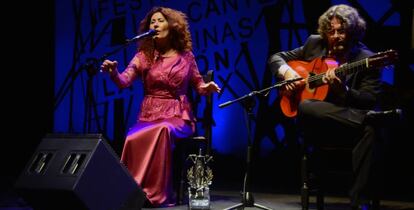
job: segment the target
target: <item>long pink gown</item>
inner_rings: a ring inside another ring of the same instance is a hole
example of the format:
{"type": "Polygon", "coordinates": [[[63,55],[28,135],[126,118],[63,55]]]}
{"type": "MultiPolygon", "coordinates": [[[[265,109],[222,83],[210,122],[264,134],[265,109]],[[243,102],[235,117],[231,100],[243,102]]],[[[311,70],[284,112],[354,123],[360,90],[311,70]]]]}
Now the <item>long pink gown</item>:
{"type": "Polygon", "coordinates": [[[126,69],[121,73],[115,72],[111,77],[114,82],[121,88],[128,87],[137,78],[141,78],[144,83],[144,98],[142,102],[137,122],[128,132],[124,145],[121,157],[121,161],[128,169],[131,174],[146,194],[147,198],[153,206],[170,206],[175,204],[175,197],[172,185],[172,153],[176,141],[180,139],[188,137],[194,133],[194,125],[195,119],[192,113],[191,106],[186,95],[189,85],[193,86],[198,93],[203,95],[208,94],[199,87],[204,83],[195,61],[194,55],[190,52],[186,52],[170,57],[158,57],[153,65],[146,62],[144,54],[139,51],[131,61],[126,69]]]}

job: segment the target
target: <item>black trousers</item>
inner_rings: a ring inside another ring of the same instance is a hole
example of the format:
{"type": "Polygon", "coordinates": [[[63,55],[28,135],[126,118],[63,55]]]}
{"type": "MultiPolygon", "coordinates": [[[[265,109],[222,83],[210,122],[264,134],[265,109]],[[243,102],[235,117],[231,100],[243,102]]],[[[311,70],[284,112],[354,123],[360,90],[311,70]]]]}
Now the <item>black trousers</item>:
{"type": "Polygon", "coordinates": [[[344,146],[342,145],[352,146],[352,165],[354,177],[350,191],[351,206],[357,206],[366,199],[372,199],[373,193],[379,191],[372,189],[378,186],[372,177],[379,177],[373,174],[377,169],[374,169],[380,159],[378,142],[379,143],[376,127],[365,122],[365,116],[368,110],[362,110],[346,107],[339,106],[328,102],[310,99],[304,101],[299,105],[298,112],[298,123],[305,145],[311,145],[317,148],[319,146],[344,146]]]}

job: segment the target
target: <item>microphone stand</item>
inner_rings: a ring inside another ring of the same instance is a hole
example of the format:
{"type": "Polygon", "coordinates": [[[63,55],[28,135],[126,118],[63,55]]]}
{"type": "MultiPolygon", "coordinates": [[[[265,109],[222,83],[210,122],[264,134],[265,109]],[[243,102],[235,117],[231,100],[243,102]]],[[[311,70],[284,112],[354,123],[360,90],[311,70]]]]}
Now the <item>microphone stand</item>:
{"type": "Polygon", "coordinates": [[[88,58],[86,62],[79,67],[73,74],[71,77],[67,77],[60,89],[57,92],[55,100],[54,109],[56,109],[59,105],[69,90],[71,86],[72,86],[75,79],[83,70],[86,70],[89,76],[92,76],[96,74],[100,63],[102,62],[110,56],[113,55],[123,49],[130,45],[134,40],[130,39],[132,40],[126,40],[126,43],[112,51],[105,53],[99,58],[88,58]],[[69,85],[65,84],[67,83],[69,78],[73,78],[72,79],[69,85]]]}
{"type": "Polygon", "coordinates": [[[132,43],[136,41],[138,39],[127,39],[125,43],[121,46],[115,49],[114,50],[107,53],[103,53],[105,54],[98,60],[101,62],[102,62],[110,56],[117,53],[118,52],[123,49],[124,49],[132,43]]]}
{"type": "MultiPolygon", "coordinates": [[[[113,55],[123,49],[124,49],[136,40],[131,38],[131,40],[127,40],[124,44],[114,50],[104,54],[99,58],[88,58],[86,62],[81,65],[71,76],[66,78],[61,87],[57,92],[54,105],[55,111],[59,105],[63,100],[73,85],[74,81],[83,70],[87,71],[89,77],[87,83],[87,95],[85,105],[85,116],[86,120],[84,122],[84,127],[89,133],[90,127],[89,123],[92,118],[92,110],[96,116],[98,112],[95,105],[93,104],[97,103],[94,100],[92,90],[92,77],[98,72],[99,64],[109,57],[109,56],[113,55]],[[68,85],[69,79],[71,79],[68,85]]],[[[95,117],[96,122],[98,131],[101,132],[102,130],[99,121],[98,117],[95,117]]],[[[69,121],[70,130],[73,124],[69,121]]]]}
{"type": "Polygon", "coordinates": [[[253,91],[248,94],[245,95],[236,99],[228,101],[219,105],[219,108],[222,108],[232,104],[236,102],[244,100],[247,98],[254,96],[258,94],[262,94],[265,95],[271,90],[296,81],[302,80],[304,78],[299,77],[298,78],[290,79],[278,82],[275,84],[271,86],[258,91],[253,91]]]}
{"type": "Polygon", "coordinates": [[[243,185],[242,199],[240,203],[224,209],[225,210],[239,209],[241,207],[256,207],[260,209],[268,210],[272,210],[272,209],[262,205],[255,203],[253,195],[250,191],[250,186],[251,182],[250,180],[251,176],[252,152],[252,141],[250,131],[251,133],[251,123],[253,120],[253,109],[255,105],[255,101],[253,100],[253,96],[260,94],[265,95],[272,89],[283,86],[283,85],[297,81],[303,78],[296,78],[294,79],[286,80],[279,82],[274,85],[264,89],[257,91],[253,91],[243,96],[233,100],[220,104],[219,107],[222,108],[230,105],[236,102],[242,102],[243,107],[245,112],[246,126],[248,139],[246,163],[246,170],[243,185]]]}

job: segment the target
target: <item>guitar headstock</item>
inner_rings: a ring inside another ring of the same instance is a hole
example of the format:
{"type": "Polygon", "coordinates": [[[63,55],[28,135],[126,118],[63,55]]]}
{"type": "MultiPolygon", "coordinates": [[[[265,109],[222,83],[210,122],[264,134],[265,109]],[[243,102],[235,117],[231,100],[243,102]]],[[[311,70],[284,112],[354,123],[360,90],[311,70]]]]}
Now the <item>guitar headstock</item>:
{"type": "Polygon", "coordinates": [[[380,52],[368,58],[369,63],[369,67],[382,67],[391,65],[395,63],[398,59],[398,54],[396,50],[391,49],[386,51],[380,52]]]}

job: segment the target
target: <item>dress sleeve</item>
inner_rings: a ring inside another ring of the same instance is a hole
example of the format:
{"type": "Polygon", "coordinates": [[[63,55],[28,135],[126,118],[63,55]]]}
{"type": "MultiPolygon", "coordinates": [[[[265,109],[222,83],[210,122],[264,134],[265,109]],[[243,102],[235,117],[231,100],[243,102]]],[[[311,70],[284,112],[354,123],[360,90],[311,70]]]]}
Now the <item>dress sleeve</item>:
{"type": "Polygon", "coordinates": [[[115,73],[111,75],[111,78],[119,88],[125,88],[130,86],[137,77],[142,77],[144,69],[146,69],[148,65],[146,61],[145,56],[142,52],[138,52],[129,63],[128,65],[122,73],[116,72],[115,73]]]}
{"type": "Polygon", "coordinates": [[[197,92],[197,93],[201,95],[205,95],[210,94],[206,90],[201,88],[201,86],[205,84],[204,80],[199,71],[194,55],[190,52],[189,53],[187,57],[190,68],[189,66],[190,76],[190,80],[191,84],[197,92]]]}

